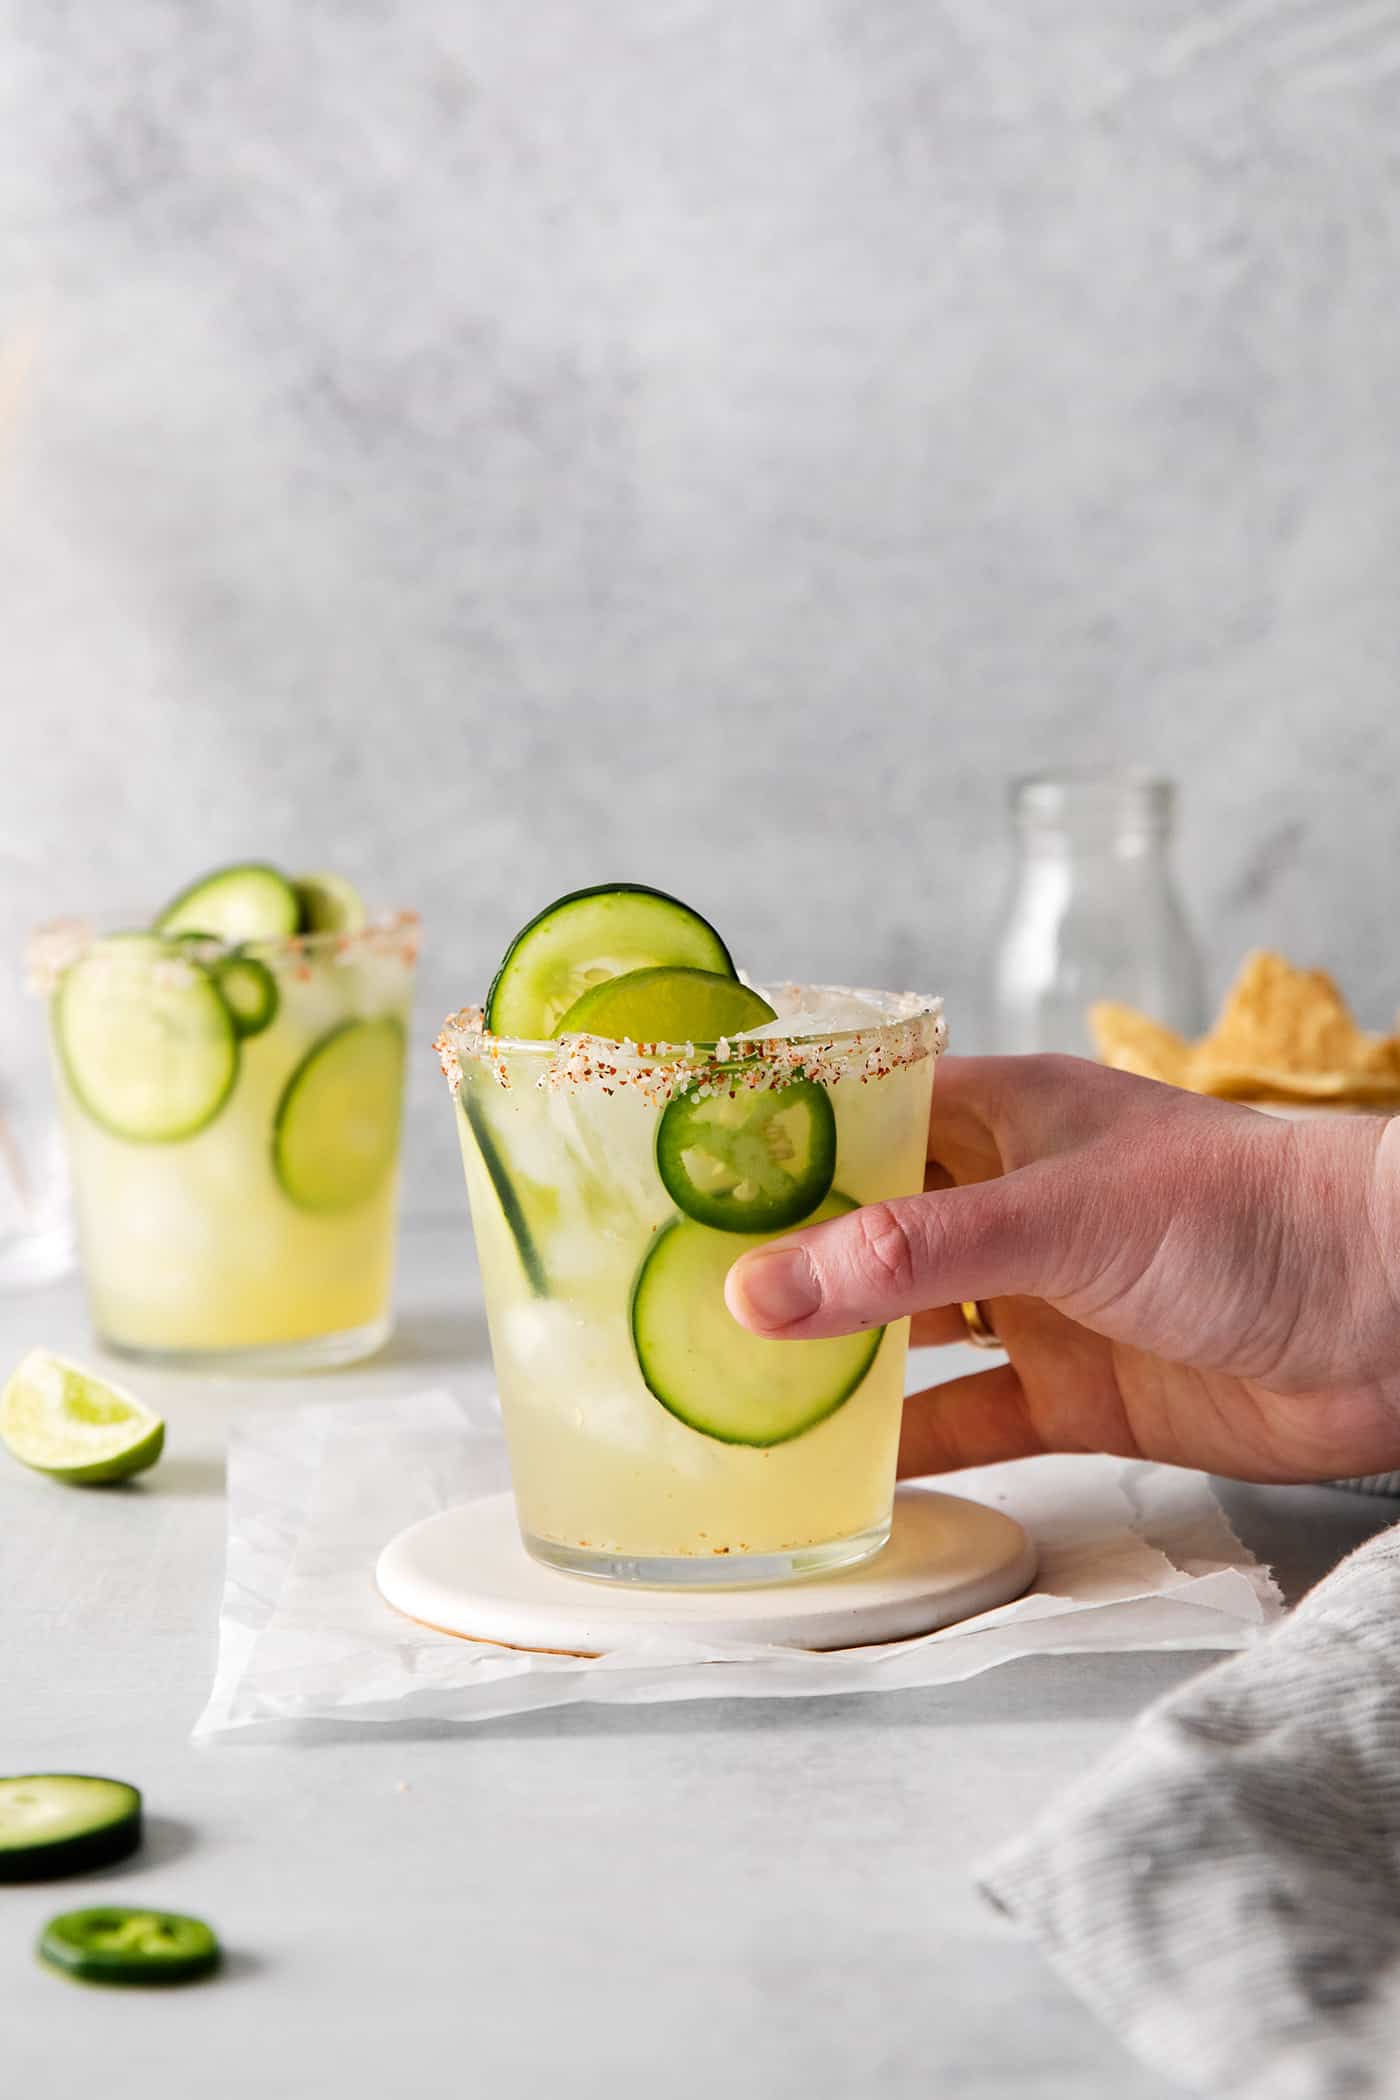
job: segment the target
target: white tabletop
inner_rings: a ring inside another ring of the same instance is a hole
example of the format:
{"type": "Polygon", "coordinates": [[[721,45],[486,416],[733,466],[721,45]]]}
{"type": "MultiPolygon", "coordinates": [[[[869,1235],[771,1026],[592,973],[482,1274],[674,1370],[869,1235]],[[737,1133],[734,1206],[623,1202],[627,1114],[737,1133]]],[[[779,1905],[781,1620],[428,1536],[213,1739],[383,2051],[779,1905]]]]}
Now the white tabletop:
{"type": "MultiPolygon", "coordinates": [[[[409,1390],[446,1377],[485,1348],[466,1219],[406,1236],[398,1337],[374,1364],[313,1380],[214,1385],[171,1374],[122,1374],[169,1417],[167,1456],[142,1485],[101,1493],[62,1489],[0,1459],[0,1751],[4,1770],[92,1770],[142,1786],[151,1825],[143,1853],[97,1878],[0,1890],[0,2036],[6,2093],[139,2100],[194,2093],[202,2100],[366,2100],[451,2089],[486,2100],[710,2100],[902,2100],[957,2093],[958,2100],[1145,2100],[1177,2090],[1139,2071],[975,1893],[968,1868],[1108,1747],[1143,1703],[1209,1663],[1209,1656],[1133,1655],[1028,1661],[940,1690],[797,1701],[568,1709],[431,1734],[366,1729],[311,1746],[191,1746],[189,1732],[210,1683],[223,1547],[222,1452],[231,1422],[289,1401],[409,1390]],[[222,1934],[230,1959],[215,1982],[162,1995],[75,1989],[31,1964],[31,1942],[53,1911],[100,1900],[149,1903],[203,1914],[222,1934]]],[[[1394,1504],[1327,1489],[1223,1489],[1235,1525],[1294,1594],[1394,1512],[1394,1504]]],[[[36,1342],[92,1357],[75,1286],[0,1300],[0,1368],[36,1342]]]]}

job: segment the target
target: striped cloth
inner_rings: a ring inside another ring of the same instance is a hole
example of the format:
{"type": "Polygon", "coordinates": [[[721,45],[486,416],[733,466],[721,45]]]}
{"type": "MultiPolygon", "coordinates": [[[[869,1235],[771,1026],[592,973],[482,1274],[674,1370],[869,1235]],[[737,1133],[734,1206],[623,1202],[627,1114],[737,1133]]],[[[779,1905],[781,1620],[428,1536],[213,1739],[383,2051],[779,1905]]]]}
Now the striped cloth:
{"type": "Polygon", "coordinates": [[[1400,1526],[1366,1542],[1255,1647],[1201,1675],[1147,1711],[1110,1758],[983,1867],[977,1878],[994,1903],[1028,1927],[1067,1982],[1143,2061],[1197,2092],[1246,2100],[1351,2100],[1400,2093],[1400,1526]]]}

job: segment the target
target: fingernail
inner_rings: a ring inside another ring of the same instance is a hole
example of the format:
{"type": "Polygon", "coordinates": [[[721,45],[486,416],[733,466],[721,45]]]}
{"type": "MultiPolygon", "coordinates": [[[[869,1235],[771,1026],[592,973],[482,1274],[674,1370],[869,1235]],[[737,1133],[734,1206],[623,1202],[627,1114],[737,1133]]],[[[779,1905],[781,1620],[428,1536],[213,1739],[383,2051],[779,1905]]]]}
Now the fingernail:
{"type": "Polygon", "coordinates": [[[731,1306],[764,1328],[776,1329],[796,1323],[816,1311],[821,1301],[821,1290],[810,1259],[802,1248],[776,1248],[754,1252],[744,1257],[730,1272],[732,1289],[731,1306]]]}

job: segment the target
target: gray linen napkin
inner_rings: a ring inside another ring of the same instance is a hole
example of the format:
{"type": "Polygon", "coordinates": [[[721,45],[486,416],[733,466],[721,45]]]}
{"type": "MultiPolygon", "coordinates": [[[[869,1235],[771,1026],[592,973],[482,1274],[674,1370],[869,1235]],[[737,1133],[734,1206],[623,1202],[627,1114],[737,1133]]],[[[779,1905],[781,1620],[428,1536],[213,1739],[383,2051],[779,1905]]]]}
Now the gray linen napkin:
{"type": "Polygon", "coordinates": [[[979,1870],[979,1883],[997,1906],[1029,1927],[1066,1981],[1142,2060],[1197,2091],[1239,2100],[1339,2100],[1400,2093],[1400,1526],[1366,1542],[1257,1645],[1149,1708],[1110,1757],[979,1870]]]}

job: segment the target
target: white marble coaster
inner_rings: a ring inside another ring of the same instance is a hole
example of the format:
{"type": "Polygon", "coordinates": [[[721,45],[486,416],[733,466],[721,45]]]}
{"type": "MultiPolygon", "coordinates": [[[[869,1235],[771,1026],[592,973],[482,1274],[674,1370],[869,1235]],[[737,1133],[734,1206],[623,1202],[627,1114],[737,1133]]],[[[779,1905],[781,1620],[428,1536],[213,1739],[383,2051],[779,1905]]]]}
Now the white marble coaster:
{"type": "Polygon", "coordinates": [[[378,1588],[389,1604],[412,1619],[446,1633],[526,1649],[597,1655],[652,1645],[664,1629],[698,1642],[755,1642],[808,1650],[830,1650],[903,1640],[981,1613],[1021,1594],[1038,1566],[1035,1544],[1021,1525],[1002,1512],[934,1490],[906,1486],[896,1493],[892,1537],[881,1553],[861,1566],[789,1583],[721,1591],[633,1588],[560,1573],[531,1560],[520,1542],[512,1495],[501,1494],[456,1506],[409,1527],[384,1549],[377,1566],[378,1588]]]}

